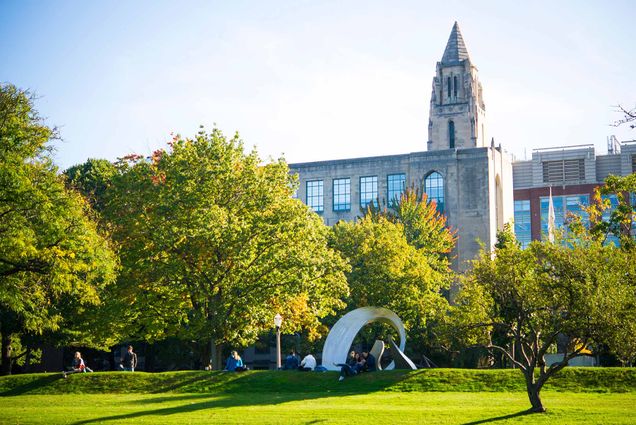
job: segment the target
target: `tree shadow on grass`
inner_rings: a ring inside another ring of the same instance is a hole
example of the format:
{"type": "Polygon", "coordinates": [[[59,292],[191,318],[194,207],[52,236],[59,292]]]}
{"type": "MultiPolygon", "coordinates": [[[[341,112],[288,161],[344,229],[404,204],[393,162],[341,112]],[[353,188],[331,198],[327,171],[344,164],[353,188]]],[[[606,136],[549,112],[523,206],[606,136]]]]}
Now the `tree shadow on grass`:
{"type": "MultiPolygon", "coordinates": [[[[168,402],[177,400],[185,403],[176,406],[170,407],[146,410],[116,415],[106,416],[74,422],[74,425],[81,425],[111,421],[134,419],[149,416],[165,416],[190,413],[208,409],[222,409],[234,407],[265,405],[273,405],[296,401],[302,401],[333,396],[354,395],[360,395],[358,391],[340,392],[336,394],[325,394],[321,393],[309,394],[288,393],[254,394],[230,394],[226,393],[218,394],[195,394],[179,395],[172,397],[163,396],[141,401],[129,402],[135,404],[150,404],[168,402]],[[203,398],[209,398],[209,400],[195,402],[191,400],[199,400],[203,398]]],[[[316,420],[310,423],[317,423],[322,420],[316,420]]]]}
{"type": "Polygon", "coordinates": [[[515,413],[501,416],[490,418],[464,423],[463,425],[477,425],[489,423],[503,420],[510,419],[517,417],[528,415],[534,413],[530,410],[525,410],[515,413]]]}
{"type": "Polygon", "coordinates": [[[159,393],[170,392],[202,382],[206,382],[210,380],[209,376],[203,375],[199,373],[193,373],[192,377],[186,380],[182,379],[183,378],[174,379],[174,382],[167,384],[169,385],[160,386],[149,392],[153,393],[159,393]]]}
{"type": "Polygon", "coordinates": [[[41,388],[63,378],[61,373],[59,374],[54,374],[40,377],[40,378],[28,381],[22,385],[18,385],[1,393],[0,392],[0,396],[17,396],[25,394],[41,388]]]}

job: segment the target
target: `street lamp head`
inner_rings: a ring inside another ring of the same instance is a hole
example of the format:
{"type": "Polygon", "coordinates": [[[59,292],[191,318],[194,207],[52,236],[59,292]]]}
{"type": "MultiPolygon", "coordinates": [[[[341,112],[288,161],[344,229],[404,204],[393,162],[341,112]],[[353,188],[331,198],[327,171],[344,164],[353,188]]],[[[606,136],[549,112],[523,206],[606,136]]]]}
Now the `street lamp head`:
{"type": "Polygon", "coordinates": [[[274,323],[276,327],[276,328],[280,328],[282,324],[283,319],[281,315],[280,314],[276,314],[276,315],[274,318],[274,323]]]}

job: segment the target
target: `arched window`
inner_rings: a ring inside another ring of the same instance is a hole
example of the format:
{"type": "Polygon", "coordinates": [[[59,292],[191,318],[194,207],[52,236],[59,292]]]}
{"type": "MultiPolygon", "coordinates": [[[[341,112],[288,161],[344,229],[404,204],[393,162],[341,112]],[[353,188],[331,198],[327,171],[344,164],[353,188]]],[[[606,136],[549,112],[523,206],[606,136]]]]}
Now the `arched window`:
{"type": "Polygon", "coordinates": [[[454,123],[451,119],[448,124],[449,147],[451,149],[455,148],[455,128],[454,123]]]}
{"type": "Polygon", "coordinates": [[[425,179],[424,189],[430,201],[435,201],[437,205],[437,209],[440,213],[444,211],[444,180],[442,176],[439,172],[434,171],[428,175],[425,179]]]}
{"type": "Polygon", "coordinates": [[[456,98],[458,94],[458,80],[457,76],[454,76],[453,79],[453,83],[454,97],[456,98]]]}
{"type": "Polygon", "coordinates": [[[447,77],[447,96],[449,100],[451,97],[451,77],[447,77]]]}

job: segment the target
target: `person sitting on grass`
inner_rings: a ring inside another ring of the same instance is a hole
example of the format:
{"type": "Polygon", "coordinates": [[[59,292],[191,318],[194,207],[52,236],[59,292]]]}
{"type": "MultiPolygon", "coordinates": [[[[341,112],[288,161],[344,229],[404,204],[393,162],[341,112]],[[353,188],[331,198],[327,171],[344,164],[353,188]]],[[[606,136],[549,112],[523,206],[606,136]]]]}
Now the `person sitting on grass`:
{"type": "Polygon", "coordinates": [[[377,370],[377,361],[375,357],[368,351],[363,351],[362,355],[364,356],[365,362],[363,370],[365,372],[373,372],[377,370]]]}
{"type": "Polygon", "coordinates": [[[238,354],[237,351],[233,350],[227,360],[225,370],[227,371],[240,372],[248,370],[244,365],[242,359],[238,354]]]}
{"type": "Polygon", "coordinates": [[[303,359],[300,364],[298,368],[299,371],[313,371],[317,364],[315,357],[311,354],[307,354],[303,359]]]}
{"type": "Polygon", "coordinates": [[[72,367],[70,371],[64,371],[63,373],[63,377],[66,378],[68,374],[78,373],[82,373],[86,372],[86,367],[84,361],[81,356],[81,352],[75,352],[72,367]]]}
{"type": "Polygon", "coordinates": [[[345,377],[349,377],[354,376],[364,371],[365,366],[366,362],[365,358],[360,354],[353,351],[350,354],[347,364],[336,364],[336,366],[340,366],[341,370],[340,374],[339,381],[344,381],[345,377]]]}
{"type": "Polygon", "coordinates": [[[299,365],[299,360],[294,350],[292,350],[286,358],[283,366],[283,370],[294,370],[298,369],[299,365]]]}

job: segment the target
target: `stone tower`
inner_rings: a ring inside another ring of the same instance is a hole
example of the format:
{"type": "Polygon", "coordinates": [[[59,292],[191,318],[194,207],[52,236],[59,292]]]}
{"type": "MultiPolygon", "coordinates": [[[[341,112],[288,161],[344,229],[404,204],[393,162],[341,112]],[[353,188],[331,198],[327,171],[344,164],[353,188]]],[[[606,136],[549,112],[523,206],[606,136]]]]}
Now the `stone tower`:
{"type": "Polygon", "coordinates": [[[483,147],[488,146],[485,131],[485,106],[483,101],[482,86],[478,79],[478,71],[471,61],[457,22],[455,21],[441,61],[436,64],[436,74],[433,79],[428,132],[428,151],[446,149],[483,147]]]}

